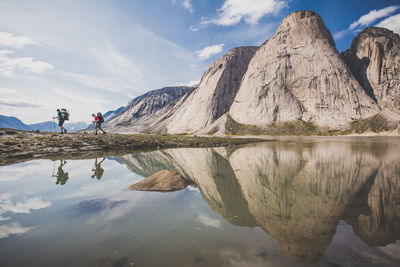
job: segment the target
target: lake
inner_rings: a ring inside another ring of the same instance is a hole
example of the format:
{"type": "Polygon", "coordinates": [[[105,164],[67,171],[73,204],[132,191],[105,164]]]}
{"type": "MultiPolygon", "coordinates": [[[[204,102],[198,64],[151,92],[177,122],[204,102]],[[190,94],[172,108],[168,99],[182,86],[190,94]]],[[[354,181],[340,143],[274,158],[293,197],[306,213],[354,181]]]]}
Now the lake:
{"type": "Polygon", "coordinates": [[[400,266],[400,138],[347,138],[289,138],[285,140],[225,148],[182,148],[132,153],[119,157],[78,160],[71,159],[54,161],[41,159],[0,167],[0,266],[295,266],[299,265],[336,266],[400,266]],[[158,171],[164,169],[176,171],[190,182],[184,190],[164,193],[158,192],[129,191],[129,186],[158,171]]]}

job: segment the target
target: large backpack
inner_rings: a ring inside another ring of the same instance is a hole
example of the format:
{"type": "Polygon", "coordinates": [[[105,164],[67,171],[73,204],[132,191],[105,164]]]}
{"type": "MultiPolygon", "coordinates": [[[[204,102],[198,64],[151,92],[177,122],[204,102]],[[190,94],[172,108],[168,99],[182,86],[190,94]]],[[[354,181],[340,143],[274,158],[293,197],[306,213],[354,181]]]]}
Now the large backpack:
{"type": "Polygon", "coordinates": [[[69,120],[69,112],[64,108],[62,108],[61,111],[61,116],[63,120],[69,120]]]}
{"type": "Polygon", "coordinates": [[[97,115],[99,119],[100,124],[101,123],[104,123],[104,118],[102,114],[100,113],[102,112],[98,112],[97,115]]]}

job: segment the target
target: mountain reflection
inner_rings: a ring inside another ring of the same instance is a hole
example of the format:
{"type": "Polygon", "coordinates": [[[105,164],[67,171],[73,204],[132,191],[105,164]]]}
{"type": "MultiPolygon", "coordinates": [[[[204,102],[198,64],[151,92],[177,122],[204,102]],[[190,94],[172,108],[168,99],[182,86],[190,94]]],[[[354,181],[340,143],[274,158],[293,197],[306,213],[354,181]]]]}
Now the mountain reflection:
{"type": "Polygon", "coordinates": [[[390,146],[383,145],[378,142],[329,142],[267,143],[242,147],[232,151],[226,148],[215,148],[171,149],[133,154],[121,158],[133,172],[146,176],[163,169],[174,170],[197,185],[203,197],[212,208],[232,224],[251,227],[258,225],[277,240],[283,252],[294,261],[302,263],[313,263],[322,257],[335,234],[337,225],[340,220],[345,220],[352,226],[355,233],[369,246],[383,246],[391,243],[400,238],[400,165],[399,147],[397,143],[390,146]]]}

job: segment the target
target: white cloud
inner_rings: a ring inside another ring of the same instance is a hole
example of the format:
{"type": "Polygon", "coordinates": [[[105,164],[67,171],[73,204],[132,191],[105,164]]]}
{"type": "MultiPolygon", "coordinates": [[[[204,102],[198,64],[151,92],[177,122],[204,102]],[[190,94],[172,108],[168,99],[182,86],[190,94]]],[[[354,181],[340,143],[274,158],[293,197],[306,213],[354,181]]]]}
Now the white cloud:
{"type": "Polygon", "coordinates": [[[209,20],[206,19],[202,19],[201,24],[210,24],[210,23],[224,26],[228,26],[233,25],[239,23],[242,19],[248,24],[256,24],[263,16],[268,15],[276,15],[280,10],[286,6],[286,2],[279,0],[255,0],[251,1],[245,0],[226,0],[223,5],[218,11],[218,18],[209,20]]]}
{"type": "Polygon", "coordinates": [[[212,227],[215,228],[222,228],[222,224],[220,220],[216,219],[214,219],[210,217],[206,214],[204,213],[200,213],[198,217],[199,221],[206,226],[212,227]]]}
{"type": "Polygon", "coordinates": [[[10,217],[6,217],[0,216],[0,221],[5,221],[10,219],[10,217]]]}
{"type": "Polygon", "coordinates": [[[199,30],[200,29],[192,25],[190,25],[188,29],[193,32],[195,32],[199,30]]]}
{"type": "Polygon", "coordinates": [[[189,81],[187,84],[187,86],[193,86],[198,85],[200,81],[198,80],[196,81],[189,81]]]}
{"type": "Polygon", "coordinates": [[[41,200],[40,198],[36,197],[13,203],[11,199],[11,195],[9,194],[2,194],[4,195],[0,195],[0,215],[2,215],[8,212],[17,213],[21,213],[30,214],[32,209],[33,210],[37,210],[45,208],[51,206],[51,203],[46,201],[41,200]]]}
{"type": "Polygon", "coordinates": [[[0,50],[0,75],[9,77],[13,77],[17,69],[38,74],[45,72],[43,71],[49,70],[54,68],[54,66],[48,63],[41,61],[34,61],[34,57],[10,57],[9,55],[13,54],[13,52],[8,50],[0,50]]]}
{"type": "Polygon", "coordinates": [[[338,40],[344,37],[347,33],[348,32],[349,32],[347,28],[346,30],[340,31],[333,34],[333,38],[336,40],[338,40]]]}
{"type": "Polygon", "coordinates": [[[373,10],[368,13],[368,14],[362,16],[356,21],[352,23],[349,27],[350,30],[354,30],[356,27],[361,26],[368,26],[374,22],[378,19],[385,17],[386,17],[400,8],[400,6],[391,6],[378,10],[373,10]]]}
{"type": "Polygon", "coordinates": [[[194,11],[190,0],[183,0],[182,5],[183,7],[187,9],[190,13],[193,13],[194,11]]]}
{"type": "Polygon", "coordinates": [[[200,60],[205,60],[209,58],[214,55],[218,54],[218,53],[222,52],[224,45],[225,44],[217,44],[219,45],[208,46],[201,50],[195,51],[195,52],[198,56],[200,60]]]}
{"type": "Polygon", "coordinates": [[[400,34],[400,14],[399,14],[392,16],[382,21],[375,26],[379,27],[383,27],[393,31],[394,32],[400,34]]]}
{"type": "Polygon", "coordinates": [[[38,45],[40,44],[27,37],[23,36],[14,36],[13,34],[5,32],[0,32],[0,45],[9,46],[9,47],[18,48],[22,48],[27,45],[38,45]]]}
{"type": "Polygon", "coordinates": [[[16,223],[10,223],[12,224],[4,225],[0,225],[0,239],[5,238],[6,238],[11,235],[20,235],[25,233],[34,228],[32,227],[22,227],[20,224],[16,223]]]}

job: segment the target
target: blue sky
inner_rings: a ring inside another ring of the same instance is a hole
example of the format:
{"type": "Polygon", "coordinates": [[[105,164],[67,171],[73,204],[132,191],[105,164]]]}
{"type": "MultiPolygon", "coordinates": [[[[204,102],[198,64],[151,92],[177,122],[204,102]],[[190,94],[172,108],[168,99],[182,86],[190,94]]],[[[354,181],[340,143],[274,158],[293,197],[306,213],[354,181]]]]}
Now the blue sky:
{"type": "Polygon", "coordinates": [[[358,32],[368,26],[383,26],[400,34],[400,0],[255,0],[100,0],[70,1],[58,0],[47,1],[35,0],[0,0],[0,115],[18,116],[24,123],[33,123],[50,120],[59,106],[70,109],[71,121],[90,121],[92,113],[99,111],[103,112],[126,105],[129,100],[148,91],[168,86],[193,84],[199,81],[203,73],[211,63],[233,47],[248,45],[259,45],[272,36],[284,17],[296,10],[310,9],[319,13],[334,37],[339,52],[347,49],[358,32]]]}

